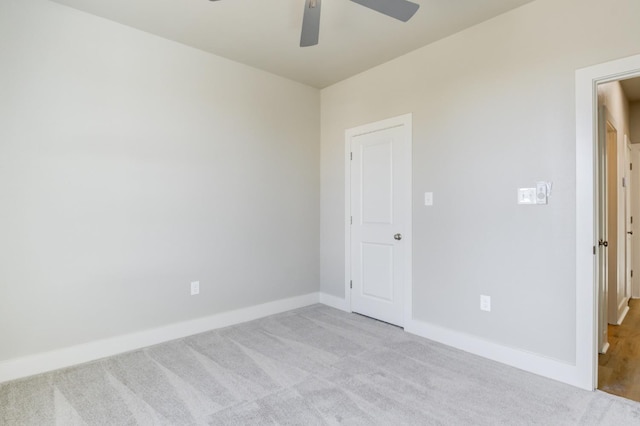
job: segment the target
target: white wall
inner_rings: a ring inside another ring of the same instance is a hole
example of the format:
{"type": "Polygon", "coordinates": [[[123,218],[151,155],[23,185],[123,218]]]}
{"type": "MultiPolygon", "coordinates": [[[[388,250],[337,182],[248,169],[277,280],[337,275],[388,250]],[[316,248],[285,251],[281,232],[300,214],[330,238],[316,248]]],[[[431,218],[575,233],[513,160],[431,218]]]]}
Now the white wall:
{"type": "Polygon", "coordinates": [[[317,291],[319,284],[319,98],[318,90],[43,0],[3,0],[0,4],[0,308],[0,361],[317,291]],[[200,280],[201,296],[189,297],[189,282],[200,280]]]}
{"type": "Polygon", "coordinates": [[[640,29],[635,22],[640,13],[640,2],[624,0],[539,0],[323,90],[321,94],[321,290],[336,296],[344,296],[344,247],[343,226],[344,204],[344,129],[412,111],[414,127],[413,173],[414,229],[413,314],[417,320],[456,332],[570,363],[576,358],[575,193],[575,69],[640,52],[640,29]],[[533,185],[538,180],[553,181],[553,193],[548,206],[517,206],[516,188],[533,185]],[[488,314],[479,310],[479,294],[492,295],[492,312],[488,314]],[[427,208],[422,203],[424,191],[434,191],[436,205],[427,208]]]}
{"type": "Polygon", "coordinates": [[[616,129],[619,135],[619,139],[623,145],[624,141],[624,134],[630,135],[630,122],[629,118],[630,106],[621,84],[617,81],[599,85],[597,90],[598,96],[598,104],[606,107],[613,120],[619,128],[616,129]]]}
{"type": "Polygon", "coordinates": [[[630,136],[632,143],[640,143],[640,101],[637,101],[630,103],[629,108],[630,132],[630,136]]]}

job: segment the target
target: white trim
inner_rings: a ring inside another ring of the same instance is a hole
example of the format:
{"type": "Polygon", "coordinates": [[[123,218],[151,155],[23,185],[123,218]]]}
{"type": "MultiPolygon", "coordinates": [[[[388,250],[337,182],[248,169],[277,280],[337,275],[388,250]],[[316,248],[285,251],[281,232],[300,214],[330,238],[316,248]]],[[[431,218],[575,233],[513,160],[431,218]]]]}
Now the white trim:
{"type": "Polygon", "coordinates": [[[344,232],[345,238],[345,280],[344,284],[345,292],[345,306],[347,312],[352,312],[351,307],[351,258],[350,254],[351,250],[351,234],[350,230],[351,222],[351,193],[350,189],[351,163],[351,151],[350,136],[346,130],[345,135],[345,191],[344,189],[345,199],[344,232]]]}
{"type": "Polygon", "coordinates": [[[513,348],[474,336],[417,320],[412,320],[405,327],[405,331],[458,349],[527,371],[536,374],[576,386],[581,387],[581,380],[576,374],[576,370],[574,365],[563,361],[543,356],[520,349],[513,348]]]}
{"type": "Polygon", "coordinates": [[[628,305],[628,299],[625,298],[625,300],[623,300],[623,304],[627,303],[625,306],[620,308],[621,312],[621,313],[617,321],[616,325],[621,325],[623,322],[630,309],[628,305]]]}
{"type": "MultiPolygon", "coordinates": [[[[501,344],[418,320],[411,319],[406,322],[404,330],[409,333],[431,340],[526,371],[576,386],[581,387],[581,379],[577,375],[575,365],[559,360],[547,357],[520,349],[509,347],[501,344]]],[[[350,309],[342,309],[346,304],[346,300],[320,292],[320,303],[350,312],[350,309]]]]}
{"type": "Polygon", "coordinates": [[[413,148],[412,114],[407,114],[404,119],[405,136],[409,146],[405,151],[407,157],[404,161],[410,169],[408,195],[409,205],[406,211],[407,215],[404,222],[407,236],[406,245],[408,248],[405,255],[406,264],[405,273],[406,278],[404,288],[404,322],[405,326],[413,320],[412,302],[413,288],[413,220],[413,155],[412,157],[413,148]]]}
{"type": "Polygon", "coordinates": [[[210,316],[173,324],[166,326],[87,343],[1,362],[0,367],[0,383],[75,365],[84,363],[192,335],[253,320],[267,316],[307,306],[318,303],[320,299],[319,293],[315,292],[309,294],[275,301],[210,316]]]}
{"type": "Polygon", "coordinates": [[[341,310],[347,312],[351,312],[347,303],[346,299],[335,296],[322,292],[320,292],[319,297],[319,303],[341,310]]]}
{"type": "MultiPolygon", "coordinates": [[[[640,75],[640,54],[630,57],[582,69],[576,71],[576,346],[575,385],[585,389],[594,390],[597,385],[597,304],[596,265],[592,250],[595,243],[595,181],[595,150],[597,114],[597,84],[640,75]]],[[[557,380],[563,379],[558,375],[557,380]]]]}
{"type": "Polygon", "coordinates": [[[408,248],[405,258],[406,262],[404,269],[405,277],[403,300],[403,325],[408,323],[412,318],[412,257],[413,247],[412,216],[413,202],[412,181],[413,177],[412,170],[412,148],[413,144],[412,121],[412,112],[402,115],[358,126],[345,130],[345,213],[344,217],[345,231],[345,303],[347,312],[351,312],[351,293],[350,289],[351,271],[351,240],[350,236],[351,214],[350,178],[351,174],[351,139],[356,136],[395,127],[403,127],[405,134],[405,140],[408,146],[405,151],[406,155],[404,162],[409,172],[409,189],[407,187],[409,203],[404,220],[405,228],[405,233],[403,237],[408,248]]]}

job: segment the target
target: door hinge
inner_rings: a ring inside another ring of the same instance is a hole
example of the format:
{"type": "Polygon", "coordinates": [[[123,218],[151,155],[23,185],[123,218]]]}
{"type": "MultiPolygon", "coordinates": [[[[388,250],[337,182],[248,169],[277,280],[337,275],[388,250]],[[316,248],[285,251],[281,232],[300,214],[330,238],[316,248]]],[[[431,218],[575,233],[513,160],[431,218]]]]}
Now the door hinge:
{"type": "Polygon", "coordinates": [[[353,152],[350,152],[350,160],[353,160],[353,152]]]}
{"type": "Polygon", "coordinates": [[[351,279],[350,281],[350,289],[354,288],[353,287],[353,284],[351,279]]]}
{"type": "Polygon", "coordinates": [[[630,273],[630,277],[633,278],[633,270],[631,270],[630,273]]]}
{"type": "Polygon", "coordinates": [[[596,255],[596,246],[593,246],[593,255],[596,255]]]}
{"type": "Polygon", "coordinates": [[[633,216],[630,216],[630,223],[633,224],[633,216]]]}
{"type": "Polygon", "coordinates": [[[352,226],[353,222],[353,218],[351,215],[350,219],[350,223],[352,226]]]}
{"type": "Polygon", "coordinates": [[[630,170],[633,170],[632,166],[633,167],[632,163],[631,162],[630,165],[630,170]]]}

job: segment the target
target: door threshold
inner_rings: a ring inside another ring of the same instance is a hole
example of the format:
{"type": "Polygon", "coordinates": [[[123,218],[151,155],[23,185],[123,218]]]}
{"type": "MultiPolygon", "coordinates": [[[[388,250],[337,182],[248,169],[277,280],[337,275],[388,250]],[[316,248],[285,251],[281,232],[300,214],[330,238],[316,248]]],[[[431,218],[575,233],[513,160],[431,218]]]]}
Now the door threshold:
{"type": "Polygon", "coordinates": [[[354,314],[363,317],[379,322],[398,328],[404,330],[404,327],[394,324],[375,318],[362,314],[355,312],[351,312],[354,314]]]}

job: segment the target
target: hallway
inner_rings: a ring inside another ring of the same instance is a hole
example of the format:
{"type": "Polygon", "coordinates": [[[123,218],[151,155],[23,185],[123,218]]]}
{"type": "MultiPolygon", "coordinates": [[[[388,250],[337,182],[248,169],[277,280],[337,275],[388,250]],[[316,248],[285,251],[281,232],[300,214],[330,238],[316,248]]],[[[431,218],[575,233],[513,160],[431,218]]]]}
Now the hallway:
{"type": "Polygon", "coordinates": [[[618,326],[612,325],[608,326],[609,339],[610,347],[606,354],[599,354],[598,389],[616,395],[640,402],[640,299],[632,299],[629,304],[630,310],[622,325],[618,326]]]}

